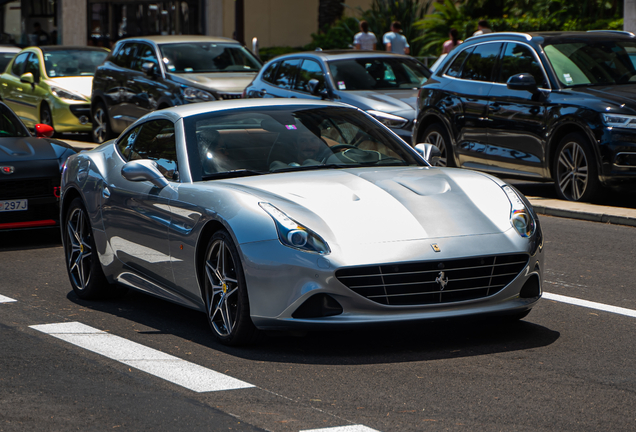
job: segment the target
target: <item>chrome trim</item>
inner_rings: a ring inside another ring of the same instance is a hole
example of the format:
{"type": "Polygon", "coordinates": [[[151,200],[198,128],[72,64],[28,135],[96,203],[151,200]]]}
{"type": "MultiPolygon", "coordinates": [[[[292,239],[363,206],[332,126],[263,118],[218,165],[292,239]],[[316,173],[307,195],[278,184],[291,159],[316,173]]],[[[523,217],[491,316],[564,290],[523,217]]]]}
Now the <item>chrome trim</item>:
{"type": "Polygon", "coordinates": [[[635,157],[636,157],[636,152],[617,152],[615,156],[613,165],[617,167],[628,168],[636,168],[636,165],[622,165],[618,164],[615,162],[621,154],[622,155],[631,155],[635,157]]]}

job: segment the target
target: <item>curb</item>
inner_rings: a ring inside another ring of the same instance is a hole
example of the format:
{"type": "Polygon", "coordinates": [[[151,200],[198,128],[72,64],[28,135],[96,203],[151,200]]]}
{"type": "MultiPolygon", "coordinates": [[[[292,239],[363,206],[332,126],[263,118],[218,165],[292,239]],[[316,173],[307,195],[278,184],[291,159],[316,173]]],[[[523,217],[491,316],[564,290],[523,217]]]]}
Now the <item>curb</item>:
{"type": "Polygon", "coordinates": [[[537,214],[597,222],[631,226],[636,226],[636,209],[596,205],[592,204],[580,203],[551,199],[546,199],[538,197],[527,197],[537,214]]]}

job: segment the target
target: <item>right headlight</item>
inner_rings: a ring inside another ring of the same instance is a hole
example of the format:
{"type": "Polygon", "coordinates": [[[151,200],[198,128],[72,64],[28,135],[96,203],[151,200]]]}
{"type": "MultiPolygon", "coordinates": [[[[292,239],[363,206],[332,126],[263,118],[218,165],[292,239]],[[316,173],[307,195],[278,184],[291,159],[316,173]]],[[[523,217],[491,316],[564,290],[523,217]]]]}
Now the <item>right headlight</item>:
{"type": "Polygon", "coordinates": [[[394,115],[389,113],[373,110],[368,110],[367,113],[371,115],[383,124],[388,127],[396,128],[400,128],[404,126],[408,123],[408,120],[402,117],[394,115]]]}
{"type": "Polygon", "coordinates": [[[87,102],[88,100],[84,97],[80,95],[56,86],[50,86],[51,94],[61,99],[71,100],[76,101],[82,101],[87,102]]]}
{"type": "Polygon", "coordinates": [[[607,126],[614,127],[623,128],[636,129],[636,116],[625,115],[615,114],[602,114],[603,121],[607,126]]]}
{"type": "Polygon", "coordinates": [[[528,206],[524,202],[522,198],[515,189],[508,185],[505,185],[501,187],[506,194],[511,204],[510,221],[512,225],[521,237],[527,238],[532,237],[536,229],[536,223],[532,214],[528,206]]]}
{"type": "Polygon", "coordinates": [[[213,101],[217,99],[210,93],[203,90],[192,87],[184,87],[182,90],[183,95],[185,100],[189,102],[194,102],[213,101]]]}
{"type": "Polygon", "coordinates": [[[271,204],[264,202],[259,202],[260,207],[270,215],[275,222],[280,242],[286,246],[303,251],[324,254],[330,253],[329,245],[317,234],[308,228],[292,219],[283,212],[271,204]]]}

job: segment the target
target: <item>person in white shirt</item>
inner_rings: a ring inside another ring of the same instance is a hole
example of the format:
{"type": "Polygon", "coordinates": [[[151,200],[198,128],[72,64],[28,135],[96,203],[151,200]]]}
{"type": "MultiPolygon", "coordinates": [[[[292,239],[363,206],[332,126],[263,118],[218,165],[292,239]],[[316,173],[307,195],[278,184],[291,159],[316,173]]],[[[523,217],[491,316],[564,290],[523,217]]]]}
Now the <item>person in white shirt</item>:
{"type": "Polygon", "coordinates": [[[492,31],[489,26],[488,22],[485,20],[480,20],[478,23],[478,30],[473,33],[473,36],[477,36],[482,34],[491,33],[492,31]]]}
{"type": "Polygon", "coordinates": [[[402,54],[410,54],[410,47],[405,37],[401,33],[402,28],[399,21],[394,21],[391,26],[391,31],[384,34],[383,38],[383,42],[387,51],[390,52],[402,54]]]}
{"type": "Polygon", "coordinates": [[[374,33],[370,32],[368,23],[363,19],[360,23],[360,30],[362,31],[354,35],[354,48],[357,50],[376,50],[377,39],[374,33]]]}

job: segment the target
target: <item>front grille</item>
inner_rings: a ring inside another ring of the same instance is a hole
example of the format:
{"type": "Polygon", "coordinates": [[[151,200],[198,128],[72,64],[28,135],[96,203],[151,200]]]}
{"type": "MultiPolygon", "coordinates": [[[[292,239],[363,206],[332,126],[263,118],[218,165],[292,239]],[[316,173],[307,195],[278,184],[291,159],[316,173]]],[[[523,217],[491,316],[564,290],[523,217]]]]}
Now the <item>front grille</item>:
{"type": "Polygon", "coordinates": [[[57,180],[48,178],[46,179],[30,179],[8,180],[0,180],[0,199],[18,199],[40,197],[48,197],[53,196],[53,189],[60,184],[59,179],[57,180]]]}
{"type": "Polygon", "coordinates": [[[218,95],[222,100],[237,99],[241,99],[242,97],[242,93],[218,93],[218,95]]]}
{"type": "Polygon", "coordinates": [[[512,281],[526,265],[529,258],[527,254],[514,254],[471,258],[392,264],[349,268],[337,270],[335,275],[339,281],[355,292],[375,302],[386,305],[423,305],[447,303],[483,298],[497,293],[512,281]]]}

